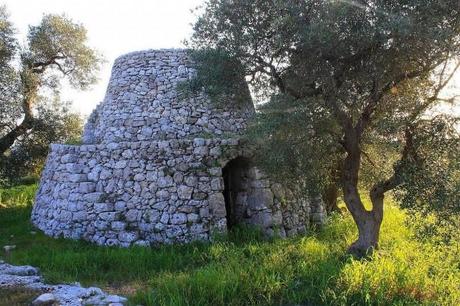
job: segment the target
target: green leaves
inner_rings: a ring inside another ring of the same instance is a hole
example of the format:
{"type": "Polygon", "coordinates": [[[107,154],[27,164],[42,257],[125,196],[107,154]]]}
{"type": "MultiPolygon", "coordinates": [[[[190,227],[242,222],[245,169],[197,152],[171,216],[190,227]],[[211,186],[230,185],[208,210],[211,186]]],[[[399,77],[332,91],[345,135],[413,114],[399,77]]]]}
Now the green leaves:
{"type": "Polygon", "coordinates": [[[38,72],[45,69],[50,68],[58,71],[68,78],[72,86],[82,89],[85,89],[96,81],[96,74],[102,61],[101,56],[87,45],[86,29],[80,24],[75,23],[70,19],[64,15],[45,15],[38,26],[32,26],[29,28],[28,43],[28,50],[23,55],[23,63],[38,72]]]}
{"type": "Polygon", "coordinates": [[[340,150],[337,146],[339,134],[337,127],[329,114],[314,101],[309,102],[296,100],[291,97],[282,94],[273,96],[269,102],[260,106],[255,119],[248,132],[249,139],[261,148],[256,151],[256,163],[276,180],[296,190],[316,195],[323,190],[330,180],[330,176],[337,168],[337,161],[340,150]]]}
{"type": "Polygon", "coordinates": [[[424,213],[428,213],[433,212],[439,215],[444,216],[460,212],[460,157],[458,153],[460,150],[460,141],[459,132],[456,127],[459,121],[442,116],[419,122],[415,128],[417,132],[414,140],[415,152],[411,162],[405,164],[404,179],[405,184],[400,187],[397,194],[403,206],[411,209],[415,209],[424,213]]]}
{"type": "Polygon", "coordinates": [[[0,156],[0,177],[6,177],[10,182],[14,182],[25,176],[30,175],[39,175],[49,150],[49,143],[59,143],[74,142],[80,139],[83,127],[83,120],[80,114],[73,112],[70,107],[70,104],[61,102],[58,97],[54,97],[54,100],[50,101],[44,98],[38,103],[34,125],[32,131],[15,142],[14,148],[5,156],[0,156]]]}
{"type": "Polygon", "coordinates": [[[96,75],[102,62],[101,56],[87,44],[86,29],[80,24],[74,22],[64,15],[45,15],[37,26],[30,26],[26,45],[18,47],[14,34],[14,30],[8,18],[5,7],[0,7],[0,142],[1,146],[0,159],[0,174],[14,179],[39,170],[48,152],[48,147],[51,142],[63,142],[77,138],[82,128],[82,121],[79,115],[69,111],[69,106],[61,102],[58,90],[63,80],[67,79],[71,85],[79,89],[85,89],[96,82],[96,75]]]}
{"type": "Polygon", "coordinates": [[[242,104],[250,102],[249,92],[246,84],[244,80],[244,73],[242,65],[235,58],[230,56],[224,51],[219,49],[215,50],[211,49],[203,49],[199,50],[191,51],[191,59],[193,60],[196,74],[193,78],[183,82],[178,85],[178,91],[182,98],[186,98],[192,95],[198,94],[204,91],[216,105],[223,106],[230,103],[237,104],[242,104]]]}
{"type": "Polygon", "coordinates": [[[16,39],[14,35],[15,34],[15,30],[12,24],[9,20],[9,14],[8,14],[5,6],[0,6],[0,69],[2,70],[8,63],[12,58],[15,52],[17,47],[17,43],[16,39]]]}

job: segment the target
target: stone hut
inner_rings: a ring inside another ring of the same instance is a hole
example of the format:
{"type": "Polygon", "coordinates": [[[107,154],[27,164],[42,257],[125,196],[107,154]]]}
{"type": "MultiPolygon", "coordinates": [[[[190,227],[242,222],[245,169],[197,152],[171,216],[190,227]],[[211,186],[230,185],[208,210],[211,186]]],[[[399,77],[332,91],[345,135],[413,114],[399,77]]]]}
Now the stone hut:
{"type": "Polygon", "coordinates": [[[176,85],[193,77],[195,73],[186,50],[149,50],[126,54],[115,61],[104,101],[97,106],[86,124],[81,145],[52,144],[32,212],[32,222],[49,236],[83,239],[102,245],[114,246],[149,245],[197,240],[209,240],[214,232],[224,232],[239,223],[256,225],[269,235],[289,236],[305,232],[310,223],[322,223],[324,215],[320,199],[294,198],[283,186],[272,181],[253,166],[251,149],[241,141],[239,135],[245,128],[248,120],[254,113],[254,107],[248,94],[247,104],[217,106],[203,94],[186,99],[178,98],[176,85]]]}

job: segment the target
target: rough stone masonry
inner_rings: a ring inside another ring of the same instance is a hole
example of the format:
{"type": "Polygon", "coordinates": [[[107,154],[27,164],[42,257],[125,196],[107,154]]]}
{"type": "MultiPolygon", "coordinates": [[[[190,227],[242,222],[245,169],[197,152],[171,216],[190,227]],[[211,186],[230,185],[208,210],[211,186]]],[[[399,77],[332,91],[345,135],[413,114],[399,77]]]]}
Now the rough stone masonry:
{"type": "Polygon", "coordinates": [[[253,165],[251,148],[241,140],[240,135],[255,112],[249,94],[245,105],[227,103],[224,107],[213,103],[203,94],[188,98],[178,98],[176,87],[178,83],[193,78],[195,72],[186,50],[150,50],[131,53],[120,57],[115,61],[104,101],[93,112],[85,127],[82,145],[69,145],[53,144],[41,180],[32,214],[32,222],[50,236],[86,240],[109,246],[149,245],[210,239],[214,232],[224,232],[238,224],[256,225],[269,235],[289,236],[305,232],[310,223],[323,223],[324,210],[320,199],[296,198],[285,188],[267,177],[253,165]]]}

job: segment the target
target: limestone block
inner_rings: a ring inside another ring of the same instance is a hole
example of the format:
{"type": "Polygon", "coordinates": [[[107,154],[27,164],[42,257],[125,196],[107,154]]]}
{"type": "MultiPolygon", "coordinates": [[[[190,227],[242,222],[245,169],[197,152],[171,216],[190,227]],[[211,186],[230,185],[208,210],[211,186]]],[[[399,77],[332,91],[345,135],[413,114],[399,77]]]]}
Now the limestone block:
{"type": "Polygon", "coordinates": [[[60,162],[64,164],[69,163],[73,163],[77,162],[78,158],[76,155],[72,154],[66,154],[61,157],[60,162]]]}
{"type": "Polygon", "coordinates": [[[199,222],[200,217],[199,215],[194,213],[191,213],[187,215],[187,221],[190,223],[194,223],[199,222]]]}
{"type": "Polygon", "coordinates": [[[161,211],[166,210],[164,209],[168,206],[168,202],[164,201],[159,201],[161,202],[158,202],[154,204],[153,204],[152,208],[156,210],[161,211]]]}
{"type": "Polygon", "coordinates": [[[134,232],[120,232],[118,235],[118,239],[122,242],[132,243],[133,242],[138,239],[138,233],[134,232]]]}
{"type": "Polygon", "coordinates": [[[141,173],[139,173],[135,175],[134,178],[135,181],[144,181],[145,179],[145,175],[141,173]]]}
{"type": "Polygon", "coordinates": [[[187,221],[187,215],[184,213],[176,213],[171,216],[171,223],[174,224],[185,224],[187,221]]]}
{"type": "Polygon", "coordinates": [[[102,169],[99,175],[99,179],[102,180],[106,180],[112,177],[112,171],[108,169],[102,169]]]}
{"type": "Polygon", "coordinates": [[[83,200],[90,203],[98,203],[103,201],[105,197],[105,193],[101,192],[91,192],[93,193],[88,193],[84,195],[83,196],[83,200]]]}
{"type": "Polygon", "coordinates": [[[161,223],[166,224],[169,222],[170,217],[169,213],[165,212],[164,212],[161,217],[160,220],[161,223]]]}
{"type": "Polygon", "coordinates": [[[158,199],[165,200],[169,199],[170,195],[170,192],[169,194],[168,190],[163,189],[158,191],[157,190],[156,194],[155,194],[158,199]]]}
{"type": "Polygon", "coordinates": [[[214,168],[209,168],[208,171],[211,176],[218,176],[218,177],[222,176],[222,168],[218,167],[212,167],[214,168]]]}
{"type": "Polygon", "coordinates": [[[185,177],[185,181],[184,179],[186,185],[192,187],[196,187],[198,182],[198,181],[197,177],[193,176],[189,176],[185,177]]]}
{"type": "Polygon", "coordinates": [[[116,169],[123,169],[127,167],[128,163],[128,161],[126,160],[121,160],[119,161],[118,161],[112,166],[116,169]]]}
{"type": "Polygon", "coordinates": [[[208,197],[207,193],[201,192],[194,192],[192,196],[193,199],[196,200],[203,200],[207,198],[208,197]]]}
{"type": "Polygon", "coordinates": [[[193,191],[193,187],[191,187],[184,185],[182,185],[178,187],[177,192],[179,199],[185,199],[183,200],[191,199],[191,198],[193,191]]]}
{"type": "Polygon", "coordinates": [[[173,185],[173,181],[172,177],[168,176],[164,176],[166,177],[159,177],[157,183],[159,188],[169,187],[173,185]]]}
{"type": "Polygon", "coordinates": [[[99,218],[101,219],[109,222],[114,221],[116,220],[119,214],[120,213],[114,212],[104,212],[99,214],[99,218]]]}
{"type": "Polygon", "coordinates": [[[223,189],[223,179],[218,177],[211,179],[211,190],[216,191],[224,190],[223,189]]]}
{"type": "Polygon", "coordinates": [[[199,214],[201,218],[209,218],[210,216],[210,212],[208,207],[203,207],[205,208],[201,208],[199,211],[199,214]]]}
{"type": "Polygon", "coordinates": [[[126,220],[129,222],[139,221],[140,220],[141,214],[139,210],[135,209],[131,209],[127,211],[125,215],[126,220]]]}
{"type": "Polygon", "coordinates": [[[96,184],[92,182],[83,182],[79,184],[79,192],[84,194],[91,193],[96,191],[96,184]]]}
{"type": "Polygon", "coordinates": [[[77,222],[81,222],[86,221],[88,217],[88,213],[85,211],[78,211],[74,213],[73,214],[72,220],[77,222]]]}
{"type": "Polygon", "coordinates": [[[224,197],[222,193],[215,193],[211,195],[210,195],[208,200],[212,215],[216,218],[222,218],[226,216],[225,201],[224,197]]]}
{"type": "Polygon", "coordinates": [[[68,177],[69,181],[75,183],[82,182],[87,180],[87,175],[85,174],[70,174],[68,177]]]}
{"type": "Polygon", "coordinates": [[[126,223],[124,222],[119,221],[115,221],[111,223],[111,228],[115,231],[124,231],[126,227],[126,223]]]}

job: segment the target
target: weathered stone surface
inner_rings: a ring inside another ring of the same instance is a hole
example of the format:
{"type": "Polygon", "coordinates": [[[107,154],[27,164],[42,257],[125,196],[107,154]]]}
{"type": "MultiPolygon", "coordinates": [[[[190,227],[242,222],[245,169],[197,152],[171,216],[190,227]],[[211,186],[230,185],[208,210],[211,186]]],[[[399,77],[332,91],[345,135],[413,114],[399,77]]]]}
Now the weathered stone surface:
{"type": "Polygon", "coordinates": [[[111,223],[111,228],[115,231],[123,231],[126,227],[126,223],[124,222],[119,221],[115,221],[111,223]]]}
{"type": "Polygon", "coordinates": [[[31,266],[14,266],[6,264],[5,265],[2,261],[0,264],[0,274],[10,275],[21,276],[34,276],[39,275],[39,269],[36,268],[31,266]]]}
{"type": "Polygon", "coordinates": [[[273,204],[273,194],[270,189],[262,188],[258,189],[256,189],[256,192],[251,193],[248,197],[247,201],[250,208],[250,209],[255,210],[262,210],[272,206],[273,204]]]}
{"type": "Polygon", "coordinates": [[[123,297],[115,295],[111,295],[104,293],[101,289],[93,287],[87,288],[82,287],[77,283],[69,285],[65,284],[51,285],[43,283],[43,279],[39,274],[38,269],[30,266],[14,266],[7,264],[0,260],[0,288],[25,288],[33,291],[37,291],[37,297],[33,300],[32,305],[43,306],[53,305],[68,306],[94,305],[107,306],[117,302],[120,305],[126,305],[127,299],[123,297]]]}
{"type": "Polygon", "coordinates": [[[191,187],[183,185],[178,187],[178,195],[179,199],[187,200],[192,198],[191,197],[193,191],[193,187],[191,187]]]}
{"type": "Polygon", "coordinates": [[[138,234],[135,232],[122,232],[118,235],[118,239],[123,242],[127,242],[130,243],[136,241],[138,238],[138,234]]]}
{"type": "Polygon", "coordinates": [[[224,195],[221,193],[215,193],[209,196],[209,202],[211,210],[211,212],[215,217],[220,218],[225,218],[226,214],[226,210],[225,203],[224,195]]]}
{"type": "Polygon", "coordinates": [[[185,224],[187,221],[187,215],[184,213],[177,213],[171,216],[171,223],[175,225],[181,224],[185,224]]]}
{"type": "Polygon", "coordinates": [[[52,306],[57,300],[55,296],[53,294],[49,293],[45,293],[36,298],[32,303],[33,306],[52,306]]]}
{"type": "Polygon", "coordinates": [[[189,99],[178,98],[176,88],[178,82],[192,78],[196,73],[185,50],[146,50],[121,56],[115,61],[105,99],[94,111],[86,124],[83,136],[84,144],[79,146],[52,145],[46,166],[42,174],[41,184],[32,213],[32,222],[50,236],[77,239],[83,238],[98,244],[119,246],[142,245],[209,239],[214,230],[225,231],[234,222],[257,225],[270,236],[278,230],[285,235],[299,232],[311,223],[322,223],[325,214],[320,199],[293,198],[282,185],[273,183],[262,171],[251,165],[252,149],[240,141],[240,135],[254,111],[248,91],[240,91],[248,99],[246,104],[226,103],[224,108],[211,102],[203,93],[189,99]],[[236,163],[235,169],[222,168],[240,159],[245,159],[244,163],[236,163]]]}

